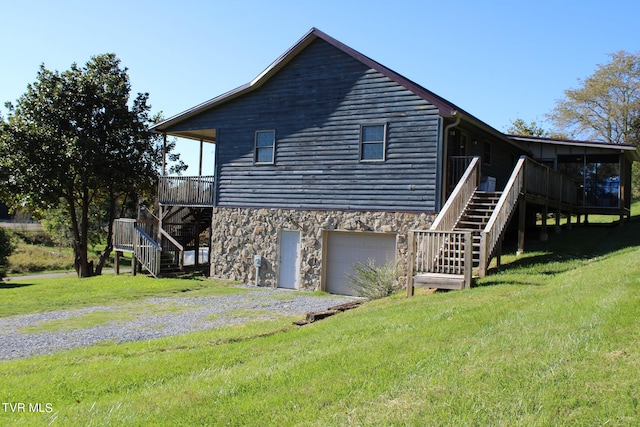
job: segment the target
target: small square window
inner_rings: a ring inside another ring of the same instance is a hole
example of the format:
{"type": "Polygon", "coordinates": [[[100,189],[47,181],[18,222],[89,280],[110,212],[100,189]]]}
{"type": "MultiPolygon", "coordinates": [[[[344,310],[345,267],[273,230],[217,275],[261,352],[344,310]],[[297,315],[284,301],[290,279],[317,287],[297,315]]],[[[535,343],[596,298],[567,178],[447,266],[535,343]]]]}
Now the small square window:
{"type": "Polygon", "coordinates": [[[360,148],[360,160],[384,160],[385,156],[386,130],[386,125],[364,125],[361,127],[360,148]]]}
{"type": "Polygon", "coordinates": [[[274,163],[275,145],[275,131],[256,131],[255,138],[255,146],[254,159],[255,163],[265,163],[270,164],[274,163]]]}

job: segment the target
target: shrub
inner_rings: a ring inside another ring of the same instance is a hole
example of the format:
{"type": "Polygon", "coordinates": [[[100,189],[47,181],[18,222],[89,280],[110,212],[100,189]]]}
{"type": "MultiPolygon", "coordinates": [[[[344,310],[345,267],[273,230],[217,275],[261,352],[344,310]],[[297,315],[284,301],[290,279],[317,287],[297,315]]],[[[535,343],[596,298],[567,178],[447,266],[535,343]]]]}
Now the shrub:
{"type": "Polygon", "coordinates": [[[391,261],[381,265],[376,265],[374,260],[370,259],[365,262],[357,263],[351,266],[355,273],[348,275],[353,290],[356,295],[370,299],[382,298],[390,295],[402,287],[398,280],[399,272],[399,264],[395,261],[391,261]]]}
{"type": "Polygon", "coordinates": [[[11,240],[9,233],[2,228],[0,228],[0,279],[4,278],[6,274],[6,270],[8,266],[8,258],[12,253],[14,248],[14,244],[11,240]]]}

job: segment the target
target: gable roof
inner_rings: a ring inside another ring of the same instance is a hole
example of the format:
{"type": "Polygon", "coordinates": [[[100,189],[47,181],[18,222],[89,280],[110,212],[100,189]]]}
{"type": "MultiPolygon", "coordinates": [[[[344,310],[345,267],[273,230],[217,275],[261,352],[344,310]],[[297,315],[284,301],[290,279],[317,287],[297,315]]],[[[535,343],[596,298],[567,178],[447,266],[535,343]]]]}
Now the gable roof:
{"type": "MultiPolygon", "coordinates": [[[[321,39],[393,81],[438,108],[440,115],[444,117],[460,117],[482,128],[495,136],[510,142],[502,133],[463,110],[457,106],[398,73],[377,62],[324,33],[316,28],[312,28],[309,32],[279,57],[268,67],[251,81],[230,91],[211,99],[151,127],[152,132],[166,132],[173,126],[204,111],[222,104],[259,88],[298,54],[316,39],[321,39]]],[[[204,136],[206,140],[214,141],[216,135],[212,130],[208,136],[205,131],[199,131],[197,136],[184,132],[177,136],[200,139],[204,136]]]]}

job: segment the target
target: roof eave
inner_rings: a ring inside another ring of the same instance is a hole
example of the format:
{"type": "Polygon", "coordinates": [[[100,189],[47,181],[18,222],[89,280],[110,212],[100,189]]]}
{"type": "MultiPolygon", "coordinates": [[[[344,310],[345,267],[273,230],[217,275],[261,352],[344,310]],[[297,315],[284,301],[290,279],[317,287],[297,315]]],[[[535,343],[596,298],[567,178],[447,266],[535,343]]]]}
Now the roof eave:
{"type": "Polygon", "coordinates": [[[640,161],[640,148],[632,144],[621,144],[599,141],[587,141],[563,139],[514,135],[506,135],[506,137],[514,141],[538,143],[545,144],[592,148],[608,149],[621,151],[633,161],[640,161]]]}
{"type": "Polygon", "coordinates": [[[173,126],[208,109],[212,108],[258,88],[272,76],[289,62],[315,39],[319,38],[330,44],[371,68],[379,72],[437,107],[441,116],[448,117],[452,116],[460,109],[434,93],[429,91],[421,86],[379,63],[353,49],[316,28],[312,29],[273,62],[250,82],[178,114],[151,127],[150,130],[156,132],[164,132],[173,126]]]}
{"type": "Polygon", "coordinates": [[[180,122],[221,104],[229,101],[259,87],[315,39],[314,34],[317,29],[313,28],[304,36],[251,81],[230,91],[204,102],[172,117],[151,127],[150,130],[154,132],[163,132],[172,126],[180,122]]]}

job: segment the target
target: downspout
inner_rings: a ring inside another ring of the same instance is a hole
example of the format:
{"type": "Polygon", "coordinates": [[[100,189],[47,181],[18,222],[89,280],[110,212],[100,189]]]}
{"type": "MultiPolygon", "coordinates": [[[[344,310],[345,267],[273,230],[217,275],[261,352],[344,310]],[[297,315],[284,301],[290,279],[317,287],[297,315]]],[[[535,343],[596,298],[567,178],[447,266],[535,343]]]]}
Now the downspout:
{"type": "Polygon", "coordinates": [[[448,162],[448,138],[450,129],[457,127],[460,123],[461,119],[456,110],[452,113],[455,117],[455,121],[445,127],[444,132],[443,142],[442,157],[443,155],[442,166],[443,164],[442,170],[443,172],[441,178],[442,186],[441,195],[440,206],[438,206],[438,212],[446,201],[447,193],[447,186],[448,162]]]}

